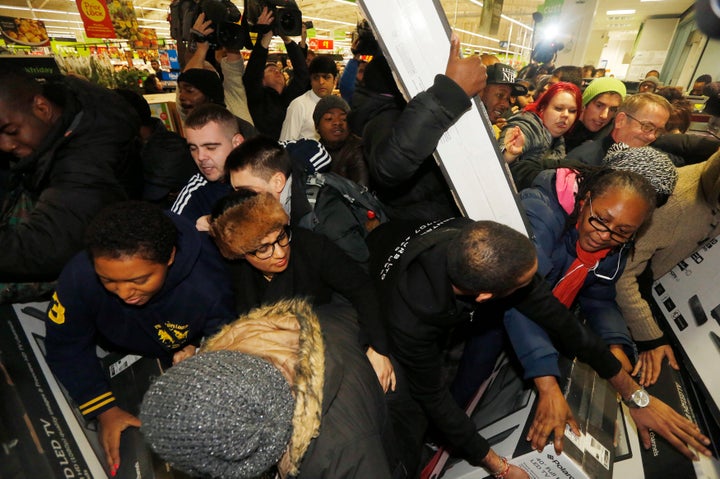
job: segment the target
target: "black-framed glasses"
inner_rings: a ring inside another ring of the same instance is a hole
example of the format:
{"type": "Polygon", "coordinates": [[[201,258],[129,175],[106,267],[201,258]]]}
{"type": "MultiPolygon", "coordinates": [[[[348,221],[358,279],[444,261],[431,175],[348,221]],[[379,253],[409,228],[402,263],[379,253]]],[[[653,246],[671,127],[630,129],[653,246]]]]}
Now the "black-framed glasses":
{"type": "Polygon", "coordinates": [[[291,241],[292,233],[289,226],[285,225],[283,229],[274,242],[260,245],[260,247],[252,251],[246,253],[252,255],[261,260],[267,259],[273,256],[276,245],[282,247],[288,246],[291,241]]]}
{"type": "Polygon", "coordinates": [[[630,242],[634,239],[635,233],[629,234],[623,234],[610,229],[603,220],[593,214],[592,201],[591,197],[588,197],[588,201],[590,210],[590,215],[588,219],[589,224],[597,231],[603,233],[609,233],[609,235],[612,240],[622,244],[630,242]]]}
{"type": "Polygon", "coordinates": [[[664,127],[657,127],[652,123],[647,121],[643,121],[638,119],[625,111],[626,116],[639,123],[641,131],[644,133],[653,133],[657,137],[658,137],[665,133],[664,127]]]}

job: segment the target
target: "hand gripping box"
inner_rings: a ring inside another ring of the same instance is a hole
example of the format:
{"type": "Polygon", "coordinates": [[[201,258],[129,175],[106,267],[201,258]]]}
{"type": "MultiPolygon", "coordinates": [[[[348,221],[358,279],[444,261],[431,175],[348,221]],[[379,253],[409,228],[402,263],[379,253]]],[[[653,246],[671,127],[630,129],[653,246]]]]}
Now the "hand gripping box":
{"type": "MultiPolygon", "coordinates": [[[[480,390],[479,396],[469,407],[480,432],[487,439],[498,454],[511,458],[510,462],[526,470],[532,478],[611,479],[615,457],[616,424],[618,419],[618,407],[617,396],[607,382],[599,378],[589,366],[576,361],[564,361],[563,368],[566,372],[563,391],[581,430],[581,435],[577,436],[566,427],[563,454],[557,455],[552,444],[548,444],[542,452],[532,450],[530,443],[525,439],[534,417],[537,397],[535,392],[522,380],[509,362],[505,360],[499,363],[490,379],[480,390]]],[[[465,461],[454,461],[445,454],[446,463],[442,462],[439,451],[437,463],[432,471],[428,470],[427,478],[441,477],[449,479],[472,478],[484,478],[488,475],[484,469],[471,466],[465,461]]]]}

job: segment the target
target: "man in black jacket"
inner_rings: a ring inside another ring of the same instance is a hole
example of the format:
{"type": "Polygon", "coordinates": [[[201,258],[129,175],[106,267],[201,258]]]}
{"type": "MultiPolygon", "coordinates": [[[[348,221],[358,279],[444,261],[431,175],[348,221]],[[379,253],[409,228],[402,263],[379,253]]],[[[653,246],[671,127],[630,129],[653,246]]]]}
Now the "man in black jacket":
{"type": "Polygon", "coordinates": [[[99,210],[108,204],[127,198],[128,191],[142,185],[142,173],[135,140],[139,127],[139,119],[119,96],[105,89],[74,77],[57,78],[42,84],[23,72],[7,70],[0,73],[0,150],[13,156],[11,163],[12,183],[0,219],[0,302],[13,302],[37,299],[52,290],[52,284],[67,261],[82,248],[82,236],[86,225],[99,210]]]}
{"type": "MultiPolygon", "coordinates": [[[[545,328],[566,353],[588,363],[631,404],[631,412],[645,447],[650,447],[649,428],[667,439],[686,456],[695,457],[686,443],[705,455],[710,453],[701,443],[709,445],[709,440],[691,423],[653,396],[646,402],[632,402],[637,396],[648,396],[631,378],[600,339],[579,323],[567,309],[555,299],[546,283],[537,274],[537,259],[529,239],[508,227],[494,222],[457,219],[424,224],[419,226],[388,223],[376,229],[368,239],[371,252],[370,271],[377,282],[391,338],[394,344],[393,353],[403,370],[396,368],[398,397],[390,399],[390,409],[397,437],[405,441],[400,447],[408,469],[413,470],[417,463],[427,422],[432,423],[455,453],[474,465],[482,465],[492,472],[498,470],[498,458],[485,439],[478,435],[474,423],[455,402],[441,378],[443,352],[442,346],[453,329],[469,323],[496,321],[499,325],[505,311],[514,307],[545,328]]],[[[544,447],[553,432],[555,449],[561,453],[564,427],[569,423],[577,434],[578,429],[567,404],[540,404],[527,438],[538,451],[544,447]]]]}
{"type": "Polygon", "coordinates": [[[471,98],[479,94],[485,88],[487,75],[478,55],[460,59],[460,45],[458,37],[453,37],[445,73],[436,75],[432,86],[417,95],[406,104],[396,85],[386,59],[380,55],[369,62],[364,75],[364,86],[356,89],[352,99],[351,130],[364,139],[364,152],[370,172],[370,185],[384,204],[390,219],[413,219],[428,221],[455,215],[457,210],[448,186],[440,169],[432,155],[442,136],[472,105],[471,98]]]}
{"type": "MultiPolygon", "coordinates": [[[[267,63],[269,45],[273,35],[273,31],[269,30],[257,39],[247,64],[243,77],[249,108],[254,124],[260,133],[279,140],[282,125],[290,102],[310,89],[310,78],[308,68],[299,46],[288,37],[282,37],[290,60],[293,66],[293,77],[287,85],[280,69],[273,63],[267,63]]],[[[256,23],[260,26],[267,26],[272,24],[274,16],[265,6],[256,23]]]]}

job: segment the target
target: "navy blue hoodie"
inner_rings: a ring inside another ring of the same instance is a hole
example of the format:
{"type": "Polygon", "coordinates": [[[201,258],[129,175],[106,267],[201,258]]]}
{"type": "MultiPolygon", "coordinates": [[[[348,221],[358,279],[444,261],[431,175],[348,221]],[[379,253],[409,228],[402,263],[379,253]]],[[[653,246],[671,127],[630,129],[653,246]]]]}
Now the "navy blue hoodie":
{"type": "Polygon", "coordinates": [[[96,354],[98,339],[110,344],[111,348],[124,352],[169,360],[176,351],[190,344],[199,344],[200,338],[214,333],[235,317],[231,283],[222,259],[214,246],[205,235],[201,235],[189,221],[174,214],[168,213],[178,229],[175,259],[160,291],[143,306],[126,305],[119,297],[105,289],[96,275],[91,259],[86,251],[77,254],[65,267],[60,276],[57,289],[48,308],[46,346],[48,363],[54,373],[77,403],[85,417],[91,418],[116,405],[115,401],[96,354]]]}

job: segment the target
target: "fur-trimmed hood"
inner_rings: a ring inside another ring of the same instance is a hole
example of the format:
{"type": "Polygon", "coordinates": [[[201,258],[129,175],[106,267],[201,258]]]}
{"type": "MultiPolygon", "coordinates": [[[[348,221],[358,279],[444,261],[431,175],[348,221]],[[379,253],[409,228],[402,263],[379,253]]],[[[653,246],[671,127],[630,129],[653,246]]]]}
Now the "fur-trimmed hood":
{"type": "Polygon", "coordinates": [[[293,299],[258,308],[225,327],[216,335],[208,340],[203,347],[203,351],[232,350],[261,357],[278,368],[291,385],[295,399],[292,436],[287,450],[278,465],[282,477],[298,475],[300,464],[313,438],[318,436],[321,422],[325,373],[325,348],[319,319],[306,300],[293,299]]]}

